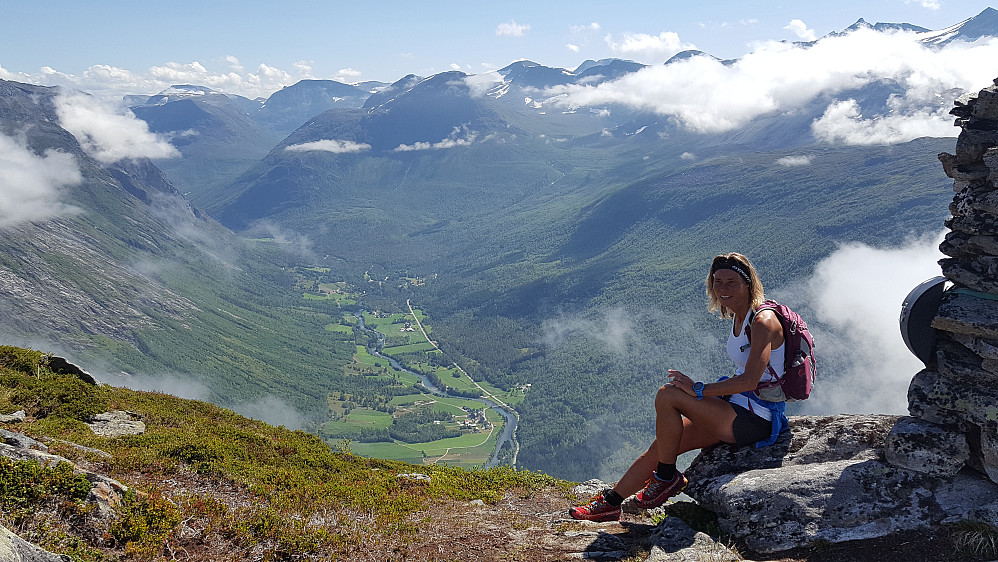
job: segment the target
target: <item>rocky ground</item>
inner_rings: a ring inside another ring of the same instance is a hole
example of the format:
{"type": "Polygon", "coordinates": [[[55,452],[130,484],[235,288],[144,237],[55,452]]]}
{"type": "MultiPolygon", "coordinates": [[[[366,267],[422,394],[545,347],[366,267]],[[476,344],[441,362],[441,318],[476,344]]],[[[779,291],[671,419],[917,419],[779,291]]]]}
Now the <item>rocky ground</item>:
{"type": "Polygon", "coordinates": [[[552,489],[529,497],[508,496],[497,505],[481,505],[457,502],[437,507],[433,512],[420,514],[428,531],[401,544],[374,546],[368,553],[371,560],[400,559],[482,561],[549,561],[570,560],[679,561],[716,562],[734,560],[766,560],[784,562],[873,562],[987,560],[957,549],[954,532],[946,529],[896,533],[884,538],[835,544],[826,543],[770,555],[754,553],[735,543],[721,539],[722,543],[692,529],[677,516],[683,512],[691,512],[690,504],[677,502],[655,510],[645,511],[626,507],[620,522],[597,523],[571,520],[566,512],[573,503],[562,492],[552,489]]]}

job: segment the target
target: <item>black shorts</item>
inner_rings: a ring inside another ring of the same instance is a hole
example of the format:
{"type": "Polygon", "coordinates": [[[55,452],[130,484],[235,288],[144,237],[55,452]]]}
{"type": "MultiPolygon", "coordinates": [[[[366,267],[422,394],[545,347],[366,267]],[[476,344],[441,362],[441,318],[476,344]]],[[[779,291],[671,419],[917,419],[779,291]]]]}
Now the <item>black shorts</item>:
{"type": "Polygon", "coordinates": [[[737,415],[732,425],[732,429],[735,439],[735,444],[740,445],[744,445],[753,444],[759,441],[769,438],[772,432],[772,422],[761,417],[751,412],[740,405],[732,404],[731,405],[737,415]]]}

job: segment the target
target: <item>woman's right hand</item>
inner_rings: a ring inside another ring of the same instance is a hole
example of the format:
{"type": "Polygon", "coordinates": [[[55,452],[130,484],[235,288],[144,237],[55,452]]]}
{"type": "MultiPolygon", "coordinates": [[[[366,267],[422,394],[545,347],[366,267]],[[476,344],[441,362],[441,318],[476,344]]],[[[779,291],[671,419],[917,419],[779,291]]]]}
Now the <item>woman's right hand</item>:
{"type": "Polygon", "coordinates": [[[695,395],[692,389],[693,381],[688,376],[677,370],[668,369],[667,376],[671,379],[666,385],[676,387],[691,395],[695,395]]]}

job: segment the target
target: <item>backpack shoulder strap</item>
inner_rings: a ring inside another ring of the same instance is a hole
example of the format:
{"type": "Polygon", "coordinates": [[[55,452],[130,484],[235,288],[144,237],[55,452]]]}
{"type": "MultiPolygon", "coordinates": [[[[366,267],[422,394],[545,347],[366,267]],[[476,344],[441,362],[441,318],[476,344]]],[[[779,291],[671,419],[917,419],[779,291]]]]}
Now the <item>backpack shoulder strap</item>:
{"type": "MultiPolygon", "coordinates": [[[[767,299],[756,309],[749,312],[749,319],[745,327],[745,334],[751,343],[751,326],[758,313],[765,310],[773,310],[775,313],[779,306],[779,304],[775,301],[767,299]]],[[[777,317],[783,326],[783,321],[781,315],[777,313],[777,317]]]]}

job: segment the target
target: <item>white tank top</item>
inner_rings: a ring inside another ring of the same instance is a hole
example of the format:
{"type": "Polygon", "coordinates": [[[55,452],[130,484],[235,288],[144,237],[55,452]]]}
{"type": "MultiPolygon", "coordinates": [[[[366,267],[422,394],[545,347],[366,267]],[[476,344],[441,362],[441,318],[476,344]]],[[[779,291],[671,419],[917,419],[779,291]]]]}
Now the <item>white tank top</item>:
{"type": "MultiPolygon", "coordinates": [[[[726,350],[729,357],[736,365],[736,375],[743,375],[750,352],[749,340],[745,329],[754,314],[748,314],[744,320],[738,335],[735,335],[735,325],[733,320],[732,329],[727,341],[726,350]]],[[[778,376],[782,376],[785,370],[784,365],[785,342],[771,351],[769,367],[763,372],[760,382],[770,382],[776,380],[778,376]],[[774,371],[777,375],[773,375],[774,371]]],[[[747,409],[767,420],[772,420],[772,413],[769,409],[752,404],[749,398],[740,394],[731,395],[730,401],[747,409]]]]}

